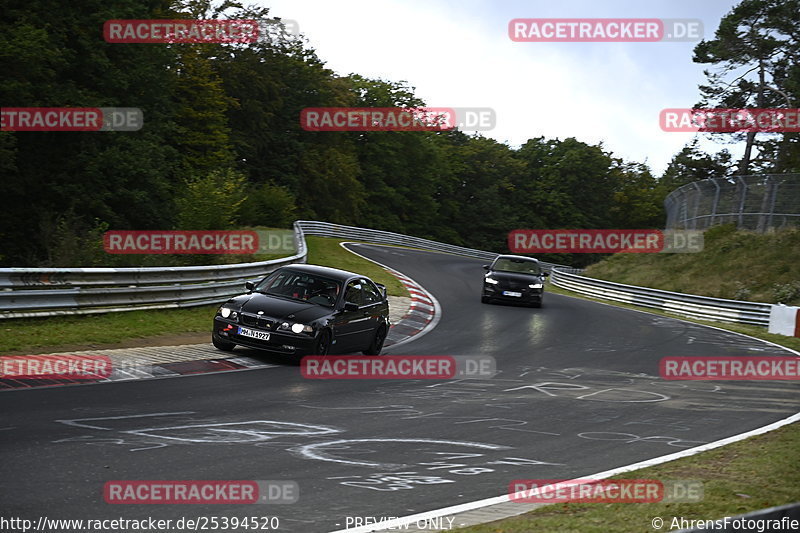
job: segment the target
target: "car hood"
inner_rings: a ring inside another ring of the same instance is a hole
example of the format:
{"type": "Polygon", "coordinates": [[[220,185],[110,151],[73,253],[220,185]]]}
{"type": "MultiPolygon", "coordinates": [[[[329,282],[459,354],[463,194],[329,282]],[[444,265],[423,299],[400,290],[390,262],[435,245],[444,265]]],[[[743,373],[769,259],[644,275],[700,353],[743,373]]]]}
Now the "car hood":
{"type": "Polygon", "coordinates": [[[499,281],[511,281],[523,283],[541,283],[541,277],[533,274],[516,273],[500,271],[490,271],[487,275],[490,277],[499,281]]]}
{"type": "Polygon", "coordinates": [[[265,295],[260,293],[253,293],[239,296],[229,300],[228,305],[244,312],[255,314],[262,310],[265,316],[275,318],[288,319],[300,322],[308,322],[331,313],[333,309],[314,304],[265,295]]]}

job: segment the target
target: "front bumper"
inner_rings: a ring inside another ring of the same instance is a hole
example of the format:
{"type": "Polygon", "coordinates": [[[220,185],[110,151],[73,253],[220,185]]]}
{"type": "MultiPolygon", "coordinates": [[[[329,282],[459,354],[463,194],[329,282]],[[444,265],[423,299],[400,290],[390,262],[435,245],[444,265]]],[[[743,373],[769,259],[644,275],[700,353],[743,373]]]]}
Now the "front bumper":
{"type": "Polygon", "coordinates": [[[507,302],[530,303],[542,303],[544,289],[533,289],[526,286],[522,288],[501,283],[495,285],[493,284],[484,283],[482,296],[489,299],[507,302]],[[511,296],[502,293],[511,292],[520,293],[522,296],[511,296]]]}
{"type": "Polygon", "coordinates": [[[295,355],[303,355],[312,354],[316,345],[316,334],[312,336],[307,334],[295,334],[291,332],[270,330],[242,324],[218,316],[214,318],[213,334],[219,339],[248,347],[282,354],[295,355]],[[269,340],[263,340],[245,336],[239,334],[239,327],[244,327],[250,330],[269,333],[269,340]]]}

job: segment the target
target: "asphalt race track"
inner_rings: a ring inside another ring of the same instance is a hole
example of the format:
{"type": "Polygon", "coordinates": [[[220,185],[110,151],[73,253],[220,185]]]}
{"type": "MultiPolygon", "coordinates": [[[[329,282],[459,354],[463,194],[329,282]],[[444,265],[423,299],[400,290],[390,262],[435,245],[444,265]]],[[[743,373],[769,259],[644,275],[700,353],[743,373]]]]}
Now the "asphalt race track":
{"type": "Polygon", "coordinates": [[[223,516],[278,516],[281,531],[320,532],[344,528],[348,517],[401,516],[505,494],[511,480],[579,477],[694,447],[766,425],[800,411],[800,384],[794,382],[675,382],[658,379],[658,361],[665,356],[791,355],[779,348],[746,337],[657,316],[546,293],[543,309],[480,304],[481,260],[388,247],[360,245],[354,249],[415,279],[438,299],[443,313],[437,327],[422,337],[386,351],[392,355],[492,355],[501,373],[489,380],[438,381],[306,380],[297,366],[283,365],[264,369],[168,379],[4,392],[1,396],[2,516],[76,519],[223,516]],[[110,480],[295,480],[300,486],[299,502],[289,505],[110,505],[103,500],[103,485],[110,480]]]}

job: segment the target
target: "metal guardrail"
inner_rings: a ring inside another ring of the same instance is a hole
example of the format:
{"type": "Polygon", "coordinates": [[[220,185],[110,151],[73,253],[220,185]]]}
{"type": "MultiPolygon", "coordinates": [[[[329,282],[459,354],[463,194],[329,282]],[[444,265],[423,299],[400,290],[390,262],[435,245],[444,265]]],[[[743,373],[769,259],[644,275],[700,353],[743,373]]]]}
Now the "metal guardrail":
{"type": "MultiPolygon", "coordinates": [[[[411,247],[426,250],[448,253],[492,261],[499,254],[452,245],[430,240],[386,231],[361,228],[324,222],[308,221],[296,221],[296,225],[300,226],[305,234],[318,236],[340,238],[379,244],[385,244],[411,247]]],[[[555,267],[565,267],[567,266],[546,262],[539,262],[547,271],[555,267]]]]}
{"type": "MultiPolygon", "coordinates": [[[[243,281],[259,278],[281,266],[294,263],[305,263],[307,258],[305,235],[339,238],[378,244],[387,244],[455,254],[492,261],[497,253],[471,249],[391,232],[315,221],[298,221],[294,223],[296,255],[275,260],[240,264],[186,267],[108,268],[0,268],[0,319],[113,312],[148,309],[176,308],[219,303],[241,292],[243,281]]],[[[576,275],[582,271],[543,261],[542,266],[551,271],[554,285],[590,296],[660,309],[681,315],[720,321],[768,326],[771,304],[724,300],[620,284],[576,275]]]]}
{"type": "MultiPolygon", "coordinates": [[[[374,230],[314,221],[298,221],[294,224],[296,255],[274,260],[241,264],[183,267],[103,268],[0,268],[0,319],[115,312],[122,311],[187,307],[217,303],[242,292],[242,282],[259,278],[281,266],[294,263],[305,263],[307,258],[305,234],[348,239],[373,243],[399,245],[492,260],[497,254],[379,230],[374,230]]],[[[545,263],[546,268],[553,265],[545,263]]]]}
{"type": "Polygon", "coordinates": [[[772,304],[721,299],[616,283],[578,275],[581,270],[556,268],[552,270],[551,281],[555,286],[596,298],[617,301],[639,306],[654,308],[680,315],[699,319],[764,326],[768,326],[772,304]]]}
{"type": "Polygon", "coordinates": [[[307,250],[302,230],[295,226],[295,245],[297,253],[289,257],[269,261],[223,265],[178,267],[106,268],[0,268],[0,319],[101,313],[149,309],[177,308],[218,303],[242,292],[243,281],[261,277],[283,265],[306,262],[307,250]]]}

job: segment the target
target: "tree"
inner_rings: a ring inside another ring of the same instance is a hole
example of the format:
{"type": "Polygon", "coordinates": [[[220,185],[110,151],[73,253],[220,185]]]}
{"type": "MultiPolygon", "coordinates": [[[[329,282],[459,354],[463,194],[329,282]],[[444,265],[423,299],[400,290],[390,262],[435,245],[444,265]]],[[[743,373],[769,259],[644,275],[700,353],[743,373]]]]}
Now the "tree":
{"type": "MultiPolygon", "coordinates": [[[[800,0],[744,0],[722,19],[713,39],[700,41],[694,50],[694,62],[716,65],[717,72],[705,71],[709,84],[700,86],[702,100],[697,107],[742,108],[746,107],[765,108],[779,107],[794,108],[800,99],[800,60],[800,0]]],[[[738,175],[749,174],[754,169],[781,172],[798,167],[798,161],[794,157],[797,152],[797,134],[783,134],[784,142],[765,144],[757,141],[755,132],[746,132],[745,137],[745,152],[738,166],[738,175]],[[758,156],[753,158],[753,147],[760,151],[758,156]]],[[[743,135],[737,133],[732,140],[739,141],[743,135]]]]}
{"type": "Polygon", "coordinates": [[[230,169],[210,171],[207,175],[189,178],[181,194],[176,201],[177,213],[177,229],[186,230],[221,230],[232,229],[238,220],[240,208],[245,200],[246,180],[245,176],[230,169]]]}
{"type": "Polygon", "coordinates": [[[723,150],[712,156],[699,150],[697,138],[682,148],[672,159],[659,180],[659,184],[663,190],[664,195],[682,186],[692,182],[705,179],[722,178],[728,176],[731,171],[731,156],[727,150],[723,150]]]}

